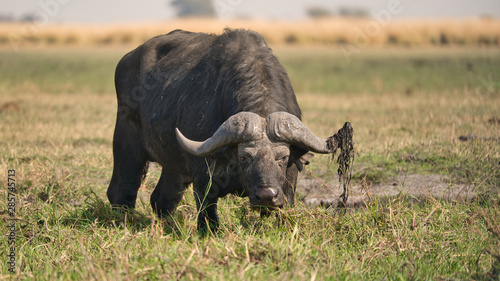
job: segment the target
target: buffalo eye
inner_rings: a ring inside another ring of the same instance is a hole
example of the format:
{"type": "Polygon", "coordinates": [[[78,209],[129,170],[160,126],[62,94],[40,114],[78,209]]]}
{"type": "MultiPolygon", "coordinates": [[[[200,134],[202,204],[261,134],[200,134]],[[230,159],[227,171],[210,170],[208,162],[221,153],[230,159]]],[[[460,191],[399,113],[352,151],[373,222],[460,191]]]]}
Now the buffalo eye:
{"type": "Polygon", "coordinates": [[[276,160],[276,161],[284,163],[288,161],[289,156],[287,155],[283,155],[285,156],[280,157],[277,159],[276,160]]]}
{"type": "Polygon", "coordinates": [[[248,156],[239,156],[239,158],[240,162],[244,162],[244,163],[249,161],[250,160],[248,156]]]}

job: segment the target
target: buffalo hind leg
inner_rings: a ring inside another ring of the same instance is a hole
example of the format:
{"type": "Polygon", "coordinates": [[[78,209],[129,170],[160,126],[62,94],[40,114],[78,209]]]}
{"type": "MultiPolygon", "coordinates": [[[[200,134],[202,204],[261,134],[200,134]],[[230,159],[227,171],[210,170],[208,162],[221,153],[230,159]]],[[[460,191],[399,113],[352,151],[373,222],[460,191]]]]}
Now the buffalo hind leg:
{"type": "Polygon", "coordinates": [[[189,184],[189,182],[184,182],[182,176],[178,174],[169,172],[166,168],[163,168],[161,176],[151,196],[150,201],[152,207],[154,212],[160,217],[168,215],[173,215],[178,204],[181,200],[183,196],[185,190],[189,184]]]}
{"type": "Polygon", "coordinates": [[[139,133],[135,133],[134,129],[129,127],[125,122],[118,121],[115,130],[113,142],[113,148],[114,166],[111,181],[107,191],[108,198],[113,207],[135,208],[136,199],[138,190],[141,184],[142,179],[147,170],[147,153],[142,144],[142,140],[139,133]]]}

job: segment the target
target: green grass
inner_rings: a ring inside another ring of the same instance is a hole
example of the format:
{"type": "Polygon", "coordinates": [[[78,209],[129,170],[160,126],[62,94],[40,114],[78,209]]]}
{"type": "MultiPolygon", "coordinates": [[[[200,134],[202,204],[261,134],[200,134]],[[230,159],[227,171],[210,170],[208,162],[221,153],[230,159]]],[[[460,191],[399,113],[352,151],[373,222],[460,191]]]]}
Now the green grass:
{"type": "Polygon", "coordinates": [[[109,94],[114,91],[114,69],[119,60],[127,51],[105,50],[95,52],[82,49],[77,51],[66,49],[57,49],[53,50],[30,51],[17,53],[9,50],[1,50],[0,55],[2,59],[2,63],[0,66],[1,79],[0,89],[8,95],[37,91],[54,94],[79,94],[86,92],[100,94],[104,93],[109,94]]]}
{"type": "Polygon", "coordinates": [[[421,92],[452,92],[456,90],[483,88],[498,89],[500,85],[500,51],[496,49],[425,49],[421,50],[409,49],[381,49],[365,51],[347,56],[341,51],[307,49],[307,47],[299,51],[295,49],[278,52],[283,64],[291,77],[295,91],[301,93],[348,94],[378,94],[386,92],[396,92],[410,94],[421,92]]]}
{"type": "MultiPolygon", "coordinates": [[[[7,270],[7,239],[1,240],[0,279],[57,280],[185,279],[304,280],[462,280],[466,279],[497,280],[500,269],[500,172],[500,142],[488,140],[458,142],[458,136],[473,134],[483,138],[500,137],[500,124],[488,121],[500,117],[500,53],[497,49],[365,50],[346,61],[340,50],[320,48],[297,49],[287,47],[276,52],[291,76],[306,123],[318,136],[329,136],[349,120],[354,126],[357,153],[353,173],[353,182],[375,184],[400,174],[446,174],[456,181],[474,185],[481,196],[467,205],[430,199],[421,204],[411,204],[404,194],[384,202],[375,199],[363,210],[354,210],[342,215],[333,210],[306,207],[300,201],[295,208],[263,219],[249,209],[247,199],[230,196],[220,201],[221,230],[215,236],[201,237],[196,232],[196,212],[192,192],[187,192],[175,216],[165,221],[157,220],[150,210],[149,197],[160,174],[160,169],[152,164],[140,190],[136,212],[124,215],[110,209],[105,193],[112,171],[112,137],[116,108],[113,86],[114,67],[126,50],[94,49],[27,50],[16,54],[0,50],[0,105],[14,101],[20,109],[0,111],[0,166],[1,170],[16,169],[17,197],[17,273],[11,276],[7,270]]],[[[322,178],[329,181],[333,169],[328,168],[328,156],[315,156],[306,172],[330,169],[322,178]]],[[[8,218],[6,200],[1,200],[1,234],[6,238],[8,218]]]]}

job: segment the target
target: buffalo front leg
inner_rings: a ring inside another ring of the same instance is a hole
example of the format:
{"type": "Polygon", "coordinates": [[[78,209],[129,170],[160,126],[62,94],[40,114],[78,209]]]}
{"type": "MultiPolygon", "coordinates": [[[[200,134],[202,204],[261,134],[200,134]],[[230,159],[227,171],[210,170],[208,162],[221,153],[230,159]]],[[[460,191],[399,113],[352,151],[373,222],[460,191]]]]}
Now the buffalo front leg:
{"type": "Polygon", "coordinates": [[[151,196],[150,201],[154,212],[160,217],[167,215],[172,215],[175,211],[178,204],[181,200],[183,196],[185,190],[189,184],[189,182],[182,181],[183,177],[181,175],[174,173],[169,172],[166,168],[163,168],[161,176],[157,185],[151,196]]]}
{"type": "Polygon", "coordinates": [[[218,196],[216,188],[212,188],[212,185],[207,182],[209,181],[204,181],[193,184],[194,194],[197,206],[198,216],[198,230],[201,234],[205,234],[209,231],[217,231],[219,224],[219,219],[217,211],[217,206],[218,196]]]}
{"type": "Polygon", "coordinates": [[[147,170],[147,153],[142,144],[141,136],[132,128],[128,127],[124,121],[118,120],[115,129],[113,144],[113,151],[114,165],[112,177],[107,192],[107,196],[113,207],[118,207],[135,208],[137,193],[143,177],[147,170]]]}

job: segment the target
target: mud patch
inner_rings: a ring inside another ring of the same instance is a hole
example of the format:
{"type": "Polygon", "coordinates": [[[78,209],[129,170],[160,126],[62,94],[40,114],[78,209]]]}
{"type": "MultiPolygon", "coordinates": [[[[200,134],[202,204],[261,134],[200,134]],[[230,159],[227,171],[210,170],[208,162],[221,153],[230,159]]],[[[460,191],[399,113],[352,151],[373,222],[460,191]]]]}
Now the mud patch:
{"type": "Polygon", "coordinates": [[[335,134],[327,139],[327,144],[328,148],[332,151],[332,156],[331,160],[334,161],[337,150],[340,149],[340,152],[337,158],[338,167],[337,172],[339,184],[343,189],[342,193],[339,197],[338,207],[346,207],[347,201],[348,200],[352,166],[354,159],[353,129],[350,123],[346,122],[342,128],[335,134]]]}
{"type": "MultiPolygon", "coordinates": [[[[393,181],[366,187],[359,185],[354,185],[350,187],[350,193],[346,205],[350,208],[364,207],[367,203],[377,198],[385,200],[402,196],[416,203],[437,199],[443,199],[448,201],[461,202],[469,202],[475,197],[476,193],[474,186],[470,185],[453,183],[448,177],[440,175],[425,175],[414,174],[395,177],[393,181]]],[[[307,206],[321,206],[325,207],[338,206],[342,201],[341,195],[343,191],[343,187],[338,185],[338,179],[334,178],[328,183],[323,183],[309,174],[299,178],[297,185],[297,192],[307,206]]]]}

